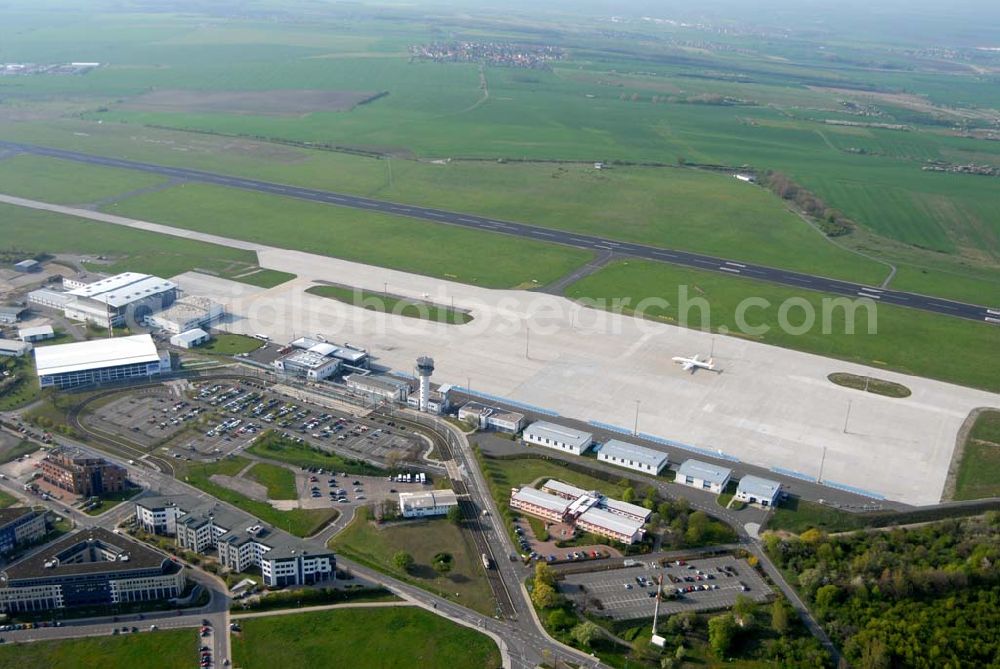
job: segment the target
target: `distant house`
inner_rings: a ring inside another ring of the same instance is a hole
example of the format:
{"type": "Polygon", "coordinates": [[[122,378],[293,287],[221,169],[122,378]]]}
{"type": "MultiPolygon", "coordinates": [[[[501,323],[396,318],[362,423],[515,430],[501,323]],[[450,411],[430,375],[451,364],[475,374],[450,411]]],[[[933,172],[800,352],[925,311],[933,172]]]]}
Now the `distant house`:
{"type": "Polygon", "coordinates": [[[554,449],[566,451],[575,455],[581,455],[590,448],[594,436],[590,433],[543,421],[538,421],[525,428],[522,436],[523,442],[554,449]]]}
{"type": "Polygon", "coordinates": [[[196,347],[208,342],[211,338],[209,334],[200,328],[196,328],[171,336],[170,341],[171,345],[186,349],[196,347]]]}
{"type": "Polygon", "coordinates": [[[17,271],[25,273],[37,272],[41,270],[41,266],[39,262],[33,259],[26,259],[15,264],[14,267],[17,271]]]}
{"type": "Polygon", "coordinates": [[[628,442],[612,439],[602,445],[597,454],[600,461],[646,473],[657,474],[668,464],[668,453],[636,445],[628,442]]]}

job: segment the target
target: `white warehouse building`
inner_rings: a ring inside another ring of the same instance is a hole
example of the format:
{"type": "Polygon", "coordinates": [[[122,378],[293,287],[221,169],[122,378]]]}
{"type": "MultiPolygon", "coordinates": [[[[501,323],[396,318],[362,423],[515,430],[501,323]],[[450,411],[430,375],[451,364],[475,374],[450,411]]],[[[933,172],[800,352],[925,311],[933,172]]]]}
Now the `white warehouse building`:
{"type": "Polygon", "coordinates": [[[411,518],[446,515],[451,508],[459,506],[456,494],[450,490],[433,490],[418,492],[407,492],[399,493],[399,503],[401,514],[407,518],[411,518]]]}
{"type": "Polygon", "coordinates": [[[731,469],[692,459],[683,462],[676,472],[675,482],[686,486],[707,490],[718,494],[723,492],[731,477],[732,473],[731,469]]]}
{"type": "Polygon", "coordinates": [[[764,507],[774,506],[777,501],[781,487],[779,482],[751,475],[745,475],[740,480],[736,491],[735,498],[746,503],[759,504],[764,507]]]}
{"type": "Polygon", "coordinates": [[[618,440],[612,439],[601,446],[597,454],[598,460],[637,471],[657,475],[668,463],[668,454],[657,450],[618,440]]]}
{"type": "Polygon", "coordinates": [[[149,334],[56,345],[38,348],[35,354],[36,369],[41,387],[55,387],[61,389],[154,376],[171,369],[169,352],[159,352],[149,334]]]}
{"type": "Polygon", "coordinates": [[[543,421],[538,421],[525,428],[522,436],[523,442],[531,444],[568,452],[577,455],[581,455],[589,449],[593,441],[593,434],[543,421]]]}
{"type": "Polygon", "coordinates": [[[92,322],[103,327],[124,325],[129,318],[141,324],[149,314],[162,310],[173,304],[177,295],[177,285],[168,280],[145,274],[127,272],[94,282],[68,292],[69,299],[64,308],[64,314],[67,318],[92,322]]]}

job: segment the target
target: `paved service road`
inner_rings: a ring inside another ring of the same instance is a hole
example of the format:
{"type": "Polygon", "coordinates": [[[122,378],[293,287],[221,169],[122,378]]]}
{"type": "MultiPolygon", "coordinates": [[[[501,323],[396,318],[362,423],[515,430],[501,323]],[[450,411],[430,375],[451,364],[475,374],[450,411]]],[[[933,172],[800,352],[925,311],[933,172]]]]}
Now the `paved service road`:
{"type": "Polygon", "coordinates": [[[129,169],[163,175],[176,179],[195,181],[395,215],[410,217],[592,250],[600,256],[612,253],[740,276],[801,288],[860,298],[978,321],[1000,324],[1000,304],[996,309],[940,298],[886,289],[764,266],[727,260],[705,255],[607,239],[594,236],[437,209],[219,174],[186,168],[172,167],[13,142],[0,142],[0,149],[21,152],[96,165],[129,169]]]}

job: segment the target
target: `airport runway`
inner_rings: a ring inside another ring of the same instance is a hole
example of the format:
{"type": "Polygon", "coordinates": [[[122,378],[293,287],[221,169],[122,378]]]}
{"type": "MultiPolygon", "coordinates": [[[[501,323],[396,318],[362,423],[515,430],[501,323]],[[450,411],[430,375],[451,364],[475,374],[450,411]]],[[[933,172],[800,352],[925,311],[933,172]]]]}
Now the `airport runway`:
{"type": "Polygon", "coordinates": [[[856,283],[687,252],[656,247],[473,215],[373,199],[363,197],[213,173],[188,168],[172,167],[19,143],[0,141],[1,149],[103,166],[136,170],[180,179],[254,191],[394,215],[409,217],[591,250],[598,254],[612,253],[722,273],[856,298],[869,298],[877,302],[912,308],[977,321],[1000,325],[1000,304],[992,308],[918,294],[879,288],[856,283]]]}

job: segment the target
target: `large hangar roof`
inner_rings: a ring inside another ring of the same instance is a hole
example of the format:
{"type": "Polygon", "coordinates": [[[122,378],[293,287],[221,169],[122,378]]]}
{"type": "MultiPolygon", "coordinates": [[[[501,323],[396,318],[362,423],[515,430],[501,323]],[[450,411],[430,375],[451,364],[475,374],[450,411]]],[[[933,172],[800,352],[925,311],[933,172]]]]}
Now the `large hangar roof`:
{"type": "Polygon", "coordinates": [[[131,364],[159,362],[159,355],[150,334],[113,338],[42,347],[37,348],[35,356],[38,376],[61,374],[70,372],[131,364]]]}
{"type": "Polygon", "coordinates": [[[176,288],[176,284],[168,280],[145,274],[126,272],[87,285],[81,288],[69,291],[71,295],[95,300],[107,304],[112,307],[122,307],[148,296],[158,294],[176,288]]]}

